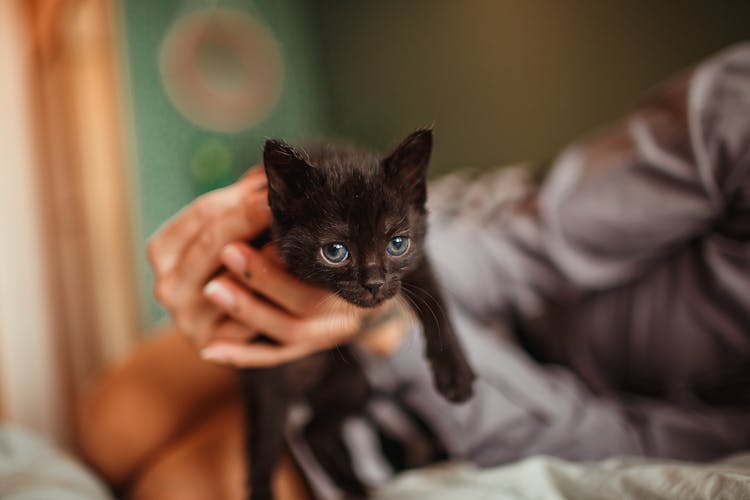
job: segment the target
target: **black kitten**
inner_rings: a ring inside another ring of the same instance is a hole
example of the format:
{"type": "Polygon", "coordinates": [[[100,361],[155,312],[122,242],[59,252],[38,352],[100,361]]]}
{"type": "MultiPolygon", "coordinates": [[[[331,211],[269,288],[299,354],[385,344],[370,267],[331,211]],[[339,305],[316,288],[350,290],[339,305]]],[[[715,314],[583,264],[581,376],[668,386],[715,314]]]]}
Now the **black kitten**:
{"type": "MultiPolygon", "coordinates": [[[[424,129],[412,133],[385,159],[355,149],[325,146],[298,150],[280,140],[266,140],[262,157],[268,180],[269,202],[273,214],[272,237],[290,272],[305,281],[330,290],[359,307],[374,307],[405,290],[422,325],[426,341],[426,357],[430,361],[437,390],[452,402],[463,402],[471,396],[474,377],[448,319],[439,288],[422,249],[426,231],[426,173],[432,146],[432,130],[424,129]]],[[[306,439],[318,460],[341,488],[353,495],[364,496],[366,491],[352,470],[346,449],[338,438],[340,426],[347,417],[361,412],[369,396],[369,387],[360,367],[354,362],[343,362],[329,351],[274,368],[241,370],[248,422],[249,487],[254,500],[272,498],[271,477],[283,447],[283,432],[289,403],[301,397],[312,407],[314,417],[305,430],[306,439]]]]}

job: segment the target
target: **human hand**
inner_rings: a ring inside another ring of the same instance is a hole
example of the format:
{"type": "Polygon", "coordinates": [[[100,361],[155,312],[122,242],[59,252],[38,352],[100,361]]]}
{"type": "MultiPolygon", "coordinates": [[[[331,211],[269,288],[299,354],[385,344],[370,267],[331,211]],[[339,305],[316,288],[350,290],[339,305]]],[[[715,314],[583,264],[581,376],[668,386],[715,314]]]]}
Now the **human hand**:
{"type": "Polygon", "coordinates": [[[247,337],[252,333],[243,325],[226,317],[225,312],[205,297],[203,290],[206,284],[221,268],[220,256],[223,249],[229,243],[240,240],[250,240],[268,227],[271,220],[271,213],[267,203],[266,179],[263,167],[256,167],[231,186],[207,193],[186,207],[164,225],[149,242],[148,255],[155,277],[155,294],[157,299],[169,312],[177,328],[201,348],[214,336],[232,337],[247,337]]]}
{"type": "Polygon", "coordinates": [[[178,329],[189,338],[207,359],[245,366],[267,366],[291,360],[350,339],[360,330],[367,330],[362,342],[375,352],[387,353],[397,345],[404,327],[402,319],[391,313],[383,315],[388,306],[367,310],[357,308],[332,294],[302,283],[285,271],[270,247],[261,252],[236,241],[248,241],[267,228],[271,220],[263,169],[257,167],[231,186],[206,194],[185,208],[159,230],[148,245],[149,259],[155,275],[155,292],[157,299],[169,312],[178,329]],[[246,343],[260,331],[278,341],[279,345],[246,343]],[[261,294],[275,304],[262,300],[250,290],[261,294]],[[216,277],[223,263],[227,270],[216,277]]]}
{"type": "Polygon", "coordinates": [[[388,331],[384,330],[382,322],[372,318],[387,319],[396,318],[389,312],[393,306],[389,301],[374,309],[365,309],[354,306],[332,293],[306,284],[285,271],[271,246],[259,251],[243,243],[233,243],[222,250],[222,261],[232,274],[218,277],[210,281],[205,289],[206,296],[232,319],[254,333],[261,332],[277,343],[248,343],[246,339],[217,332],[202,351],[203,358],[242,367],[271,366],[301,358],[312,353],[349,341],[359,333],[377,324],[381,328],[376,341],[370,338],[369,344],[374,351],[381,351],[384,343],[397,341],[393,330],[398,327],[393,320],[388,331]]]}

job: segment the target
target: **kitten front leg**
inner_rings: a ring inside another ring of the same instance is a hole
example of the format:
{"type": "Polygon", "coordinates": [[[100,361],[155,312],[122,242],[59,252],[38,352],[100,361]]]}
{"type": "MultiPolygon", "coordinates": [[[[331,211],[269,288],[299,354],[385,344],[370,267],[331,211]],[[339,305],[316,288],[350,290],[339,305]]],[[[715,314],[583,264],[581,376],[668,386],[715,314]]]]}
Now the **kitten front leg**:
{"type": "Polygon", "coordinates": [[[352,499],[367,498],[367,489],[357,476],[352,465],[352,458],[342,438],[342,422],[337,419],[329,421],[316,416],[304,429],[305,439],[311,451],[318,462],[340,488],[347,494],[347,498],[352,499]]]}
{"type": "Polygon", "coordinates": [[[342,433],[343,425],[347,418],[354,415],[363,415],[368,401],[371,395],[370,385],[361,366],[346,345],[329,352],[328,359],[329,367],[326,374],[308,395],[308,400],[314,416],[304,429],[306,442],[318,462],[336,484],[347,494],[346,499],[367,498],[367,489],[358,477],[354,469],[350,453],[343,440],[342,433]]]}
{"type": "Polygon", "coordinates": [[[425,256],[417,269],[405,277],[403,282],[404,290],[409,298],[422,325],[426,344],[426,357],[430,362],[436,388],[447,399],[455,403],[467,401],[473,394],[472,384],[476,377],[468,362],[448,316],[444,299],[427,258],[425,256]]]}
{"type": "Polygon", "coordinates": [[[280,460],[283,449],[284,428],[289,403],[287,394],[280,386],[279,367],[256,369],[244,369],[240,371],[241,384],[245,406],[246,430],[245,446],[249,469],[248,478],[249,500],[272,500],[274,496],[272,490],[272,475],[280,460]]]}

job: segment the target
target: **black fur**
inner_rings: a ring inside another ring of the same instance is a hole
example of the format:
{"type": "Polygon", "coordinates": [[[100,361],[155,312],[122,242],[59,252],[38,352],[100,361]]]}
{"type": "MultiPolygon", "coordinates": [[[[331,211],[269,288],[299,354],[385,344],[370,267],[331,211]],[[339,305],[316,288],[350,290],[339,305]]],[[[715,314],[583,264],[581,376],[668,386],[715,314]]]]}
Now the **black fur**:
{"type": "MultiPolygon", "coordinates": [[[[433,142],[432,130],[420,129],[411,134],[389,155],[382,159],[372,154],[348,147],[319,146],[303,149],[293,147],[280,140],[266,140],[263,157],[268,180],[269,202],[273,214],[272,235],[279,252],[290,272],[305,281],[331,291],[353,304],[363,307],[373,307],[402,292],[408,295],[422,324],[426,341],[426,356],[430,362],[438,391],[451,401],[462,402],[471,397],[474,375],[466,360],[445,310],[439,287],[422,250],[427,227],[426,198],[426,173],[433,142]],[[330,265],[321,255],[321,247],[331,243],[344,243],[349,251],[350,257],[340,265],[330,265]],[[397,236],[410,238],[409,250],[402,256],[394,257],[386,253],[387,244],[397,236]]],[[[369,395],[369,387],[362,371],[353,358],[342,364],[340,354],[328,351],[275,368],[242,370],[243,389],[246,395],[248,423],[249,486],[251,498],[255,500],[272,498],[270,479],[283,447],[282,434],[289,403],[296,398],[304,398],[311,406],[315,416],[305,431],[307,441],[321,464],[343,489],[353,496],[364,496],[366,491],[352,470],[346,449],[338,438],[341,424],[347,416],[361,412],[369,395]]]]}

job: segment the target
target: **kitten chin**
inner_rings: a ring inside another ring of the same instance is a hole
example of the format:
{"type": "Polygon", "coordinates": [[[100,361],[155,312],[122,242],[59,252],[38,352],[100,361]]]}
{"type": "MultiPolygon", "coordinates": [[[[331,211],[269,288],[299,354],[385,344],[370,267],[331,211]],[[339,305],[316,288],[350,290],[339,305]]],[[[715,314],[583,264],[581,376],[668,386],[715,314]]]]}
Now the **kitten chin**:
{"type": "Polygon", "coordinates": [[[373,308],[394,297],[399,293],[399,289],[395,288],[394,290],[374,295],[368,292],[358,293],[349,293],[340,290],[336,290],[335,293],[340,297],[350,303],[358,307],[365,308],[373,308]]]}

